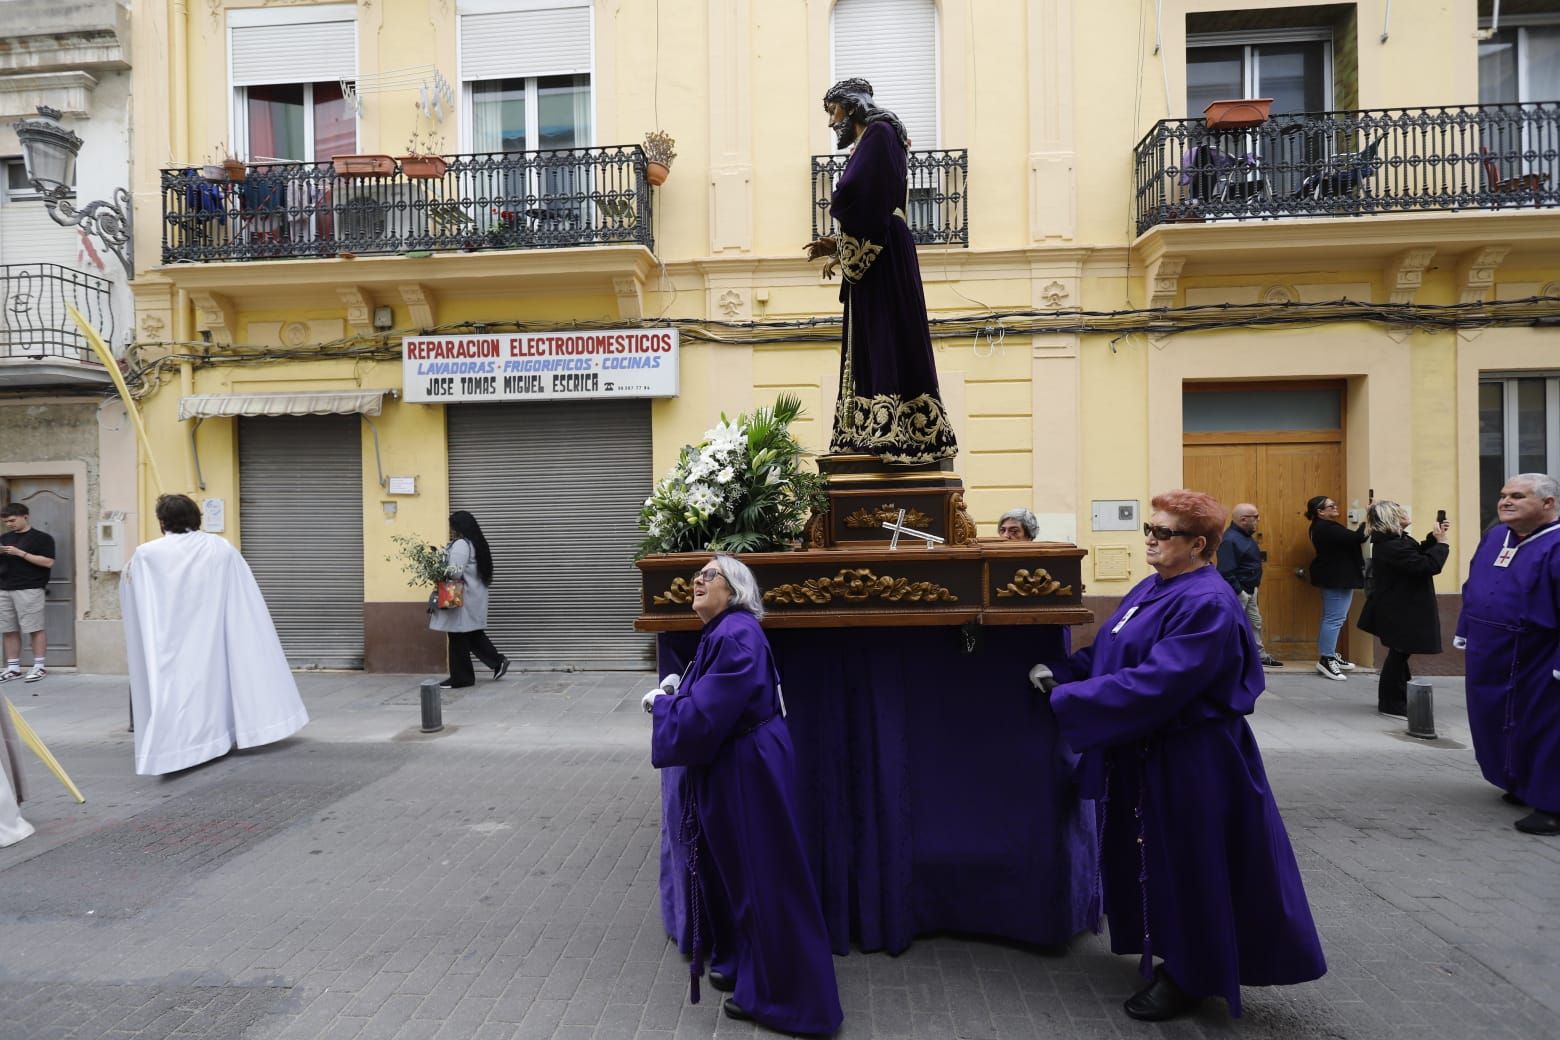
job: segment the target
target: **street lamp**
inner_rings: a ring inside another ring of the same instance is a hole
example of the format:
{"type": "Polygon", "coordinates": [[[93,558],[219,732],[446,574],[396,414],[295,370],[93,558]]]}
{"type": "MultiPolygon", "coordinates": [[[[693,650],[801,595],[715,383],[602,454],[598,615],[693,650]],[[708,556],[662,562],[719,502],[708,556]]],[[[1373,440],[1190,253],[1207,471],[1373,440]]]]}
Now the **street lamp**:
{"type": "Polygon", "coordinates": [[[56,109],[38,105],[39,118],[19,120],[12,125],[22,148],[27,177],[40,194],[51,217],[61,226],[78,227],[100,239],[121,261],[129,278],[133,279],[132,205],[128,191],[120,186],[113,189],[113,202],[95,201],[79,209],[72,204],[76,159],[83,142],[79,136],[59,124],[62,113],[56,109]]]}

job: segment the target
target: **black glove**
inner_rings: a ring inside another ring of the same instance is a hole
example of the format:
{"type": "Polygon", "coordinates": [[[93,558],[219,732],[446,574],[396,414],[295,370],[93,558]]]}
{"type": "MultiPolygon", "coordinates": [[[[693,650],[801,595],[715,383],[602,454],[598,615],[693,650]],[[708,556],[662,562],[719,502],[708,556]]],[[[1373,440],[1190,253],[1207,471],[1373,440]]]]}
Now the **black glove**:
{"type": "Polygon", "coordinates": [[[1033,666],[1029,672],[1029,681],[1041,693],[1048,696],[1059,683],[1048,665],[1041,663],[1033,666]]]}

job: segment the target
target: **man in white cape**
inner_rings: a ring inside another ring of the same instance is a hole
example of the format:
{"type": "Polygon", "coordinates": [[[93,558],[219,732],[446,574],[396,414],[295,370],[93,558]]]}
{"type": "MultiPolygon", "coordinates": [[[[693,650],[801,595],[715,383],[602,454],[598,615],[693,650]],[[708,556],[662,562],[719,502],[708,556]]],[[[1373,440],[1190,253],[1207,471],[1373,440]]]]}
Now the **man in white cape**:
{"type": "Polygon", "coordinates": [[[11,724],[5,699],[0,696],[0,848],[12,845],[31,835],[35,830],[20,814],[19,803],[25,799],[25,789],[15,734],[11,724]]]}
{"type": "Polygon", "coordinates": [[[252,747],[284,739],[303,727],[309,720],[263,597],[243,556],[224,539],[200,530],[200,508],[186,495],[163,495],[155,507],[164,536],[138,547],[122,576],[120,590],[130,672],[137,774],[158,775],[184,769],[226,754],[232,747],[252,747]]]}

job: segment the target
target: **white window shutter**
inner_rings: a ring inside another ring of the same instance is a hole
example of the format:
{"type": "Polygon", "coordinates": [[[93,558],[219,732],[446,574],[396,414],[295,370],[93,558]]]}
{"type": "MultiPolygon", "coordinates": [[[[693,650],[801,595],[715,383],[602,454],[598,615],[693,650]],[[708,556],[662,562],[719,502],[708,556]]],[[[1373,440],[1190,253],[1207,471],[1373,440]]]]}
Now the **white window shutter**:
{"type": "Polygon", "coordinates": [[[234,86],[354,80],[357,76],[355,23],[350,19],[306,23],[235,26],[231,29],[232,81],[234,86]]]}
{"type": "Polygon", "coordinates": [[[833,83],[847,77],[863,77],[873,85],[875,104],[894,112],[905,125],[915,149],[939,148],[938,127],[937,26],[935,0],[839,0],[832,12],[833,83]]]}
{"type": "Polygon", "coordinates": [[[591,73],[591,7],[569,6],[491,13],[460,15],[460,79],[464,81],[591,73]]]}

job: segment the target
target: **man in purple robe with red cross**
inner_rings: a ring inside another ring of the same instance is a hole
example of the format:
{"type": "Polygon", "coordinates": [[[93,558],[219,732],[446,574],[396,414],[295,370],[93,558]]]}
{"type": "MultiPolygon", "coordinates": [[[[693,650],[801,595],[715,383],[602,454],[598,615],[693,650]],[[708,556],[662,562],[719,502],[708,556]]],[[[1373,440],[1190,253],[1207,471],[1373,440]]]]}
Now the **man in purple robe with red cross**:
{"type": "Polygon", "coordinates": [[[830,447],[833,454],[868,454],[895,465],[923,465],[953,458],[957,451],[955,436],[940,395],[915,242],[906,220],[909,137],[896,115],[874,105],[872,85],[862,78],[848,78],[834,85],[823,98],[838,147],[852,150],[831,197],[830,213],[839,228],[836,234],[817,239],[806,247],[809,260],[828,256],[823,274],[842,273],[840,298],[845,307],[839,392],[830,447]]]}
{"type": "Polygon", "coordinates": [[[1560,482],[1543,473],[1528,473],[1510,477],[1501,490],[1497,511],[1500,522],[1485,534],[1470,563],[1454,645],[1466,651],[1466,700],[1476,757],[1485,779],[1503,790],[1506,802],[1533,810],[1514,824],[1518,830],[1534,835],[1560,836],[1560,482]]]}

